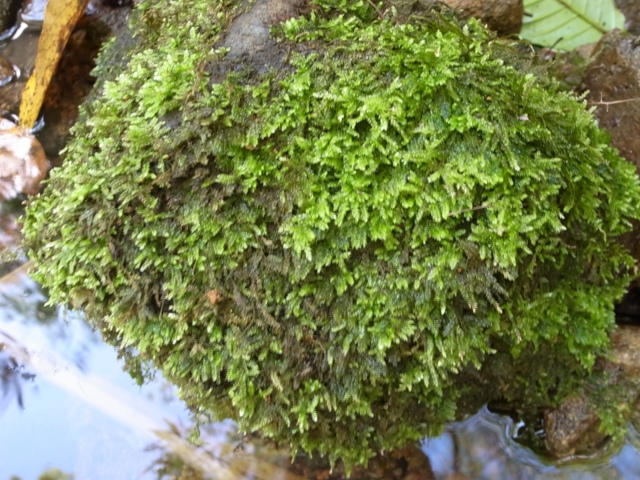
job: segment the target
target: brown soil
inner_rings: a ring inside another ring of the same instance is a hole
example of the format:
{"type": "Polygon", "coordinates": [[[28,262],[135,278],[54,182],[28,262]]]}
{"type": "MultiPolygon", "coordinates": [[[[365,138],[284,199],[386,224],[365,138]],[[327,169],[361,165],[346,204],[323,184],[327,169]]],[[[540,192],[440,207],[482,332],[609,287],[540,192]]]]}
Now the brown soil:
{"type": "Polygon", "coordinates": [[[640,34],[640,2],[637,0],[615,0],[615,2],[618,7],[623,13],[626,19],[626,27],[629,32],[636,34],[640,34]]]}

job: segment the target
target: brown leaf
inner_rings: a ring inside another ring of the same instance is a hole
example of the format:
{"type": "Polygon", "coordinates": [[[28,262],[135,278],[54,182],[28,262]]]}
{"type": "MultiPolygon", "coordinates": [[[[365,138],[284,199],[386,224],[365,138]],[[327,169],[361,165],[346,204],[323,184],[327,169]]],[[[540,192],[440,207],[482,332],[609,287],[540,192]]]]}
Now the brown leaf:
{"type": "Polygon", "coordinates": [[[46,8],[43,29],[39,40],[37,56],[35,62],[34,71],[27,83],[23,92],[20,108],[20,124],[27,128],[32,128],[37,120],[44,96],[69,37],[89,0],[49,0],[46,8]]]}
{"type": "Polygon", "coordinates": [[[24,128],[12,124],[6,125],[7,121],[3,120],[0,124],[0,201],[14,198],[20,193],[33,195],[39,192],[41,182],[47,174],[49,165],[42,147],[38,140],[24,128]]]}
{"type": "Polygon", "coordinates": [[[216,289],[212,289],[206,293],[207,298],[210,303],[214,305],[223,300],[223,298],[219,291],[216,289]]]}

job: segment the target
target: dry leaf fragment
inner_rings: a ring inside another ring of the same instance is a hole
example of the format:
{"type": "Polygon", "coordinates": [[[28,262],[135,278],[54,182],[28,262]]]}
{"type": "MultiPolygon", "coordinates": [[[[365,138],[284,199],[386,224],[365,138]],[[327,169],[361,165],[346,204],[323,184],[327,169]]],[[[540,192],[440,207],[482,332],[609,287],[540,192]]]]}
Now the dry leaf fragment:
{"type": "Polygon", "coordinates": [[[219,291],[216,289],[212,289],[206,293],[207,298],[210,303],[214,305],[221,301],[223,298],[219,291]]]}
{"type": "Polygon", "coordinates": [[[32,195],[39,192],[41,182],[45,177],[49,168],[49,163],[46,158],[45,153],[39,141],[23,127],[16,126],[7,120],[1,120],[0,125],[0,201],[14,198],[21,193],[32,195]]]}

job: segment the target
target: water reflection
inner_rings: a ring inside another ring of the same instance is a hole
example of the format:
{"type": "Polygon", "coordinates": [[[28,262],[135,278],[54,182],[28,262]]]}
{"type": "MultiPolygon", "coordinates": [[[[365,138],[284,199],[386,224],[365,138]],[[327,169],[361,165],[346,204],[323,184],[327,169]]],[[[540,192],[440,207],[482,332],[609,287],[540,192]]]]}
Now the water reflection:
{"type": "MultiPolygon", "coordinates": [[[[65,472],[74,472],[78,478],[146,478],[140,475],[156,456],[139,454],[154,437],[149,432],[145,437],[141,432],[151,408],[133,401],[143,393],[120,369],[114,351],[99,342],[99,337],[78,317],[45,305],[46,297],[37,285],[21,270],[0,283],[0,333],[3,391],[1,418],[3,427],[0,431],[0,479],[15,476],[27,479],[39,478],[47,469],[58,468],[65,472]]],[[[164,428],[162,421],[170,412],[161,412],[153,428],[164,428]]]]}
{"type": "MultiPolygon", "coordinates": [[[[10,256],[15,257],[17,248],[14,246],[18,245],[21,239],[19,229],[18,218],[22,213],[22,205],[16,205],[16,202],[0,202],[0,255],[5,256],[10,256]]],[[[10,267],[10,265],[5,265],[5,270],[0,265],[0,277],[9,271],[6,267],[10,267]]]]}
{"type": "Polygon", "coordinates": [[[81,370],[85,368],[87,354],[91,347],[100,343],[100,336],[95,332],[76,314],[69,312],[62,308],[48,305],[46,296],[39,285],[28,276],[28,263],[11,262],[0,266],[0,330],[10,335],[12,331],[19,337],[28,334],[30,346],[36,346],[40,349],[59,352],[65,359],[81,370]]]}
{"type": "Polygon", "coordinates": [[[240,479],[299,479],[280,465],[288,465],[287,453],[250,445],[240,455],[236,448],[242,441],[231,421],[206,425],[202,429],[203,446],[197,448],[187,440],[191,429],[191,418],[185,407],[176,397],[174,389],[160,378],[140,388],[124,373],[113,349],[101,341],[99,335],[86,324],[80,315],[46,305],[46,296],[38,285],[29,277],[26,268],[14,264],[0,266],[0,377],[1,381],[0,478],[40,478],[43,472],[73,472],[74,478],[101,479],[193,478],[240,479]],[[180,472],[192,477],[175,477],[178,467],[180,472]],[[9,275],[1,276],[9,268],[15,268],[9,275]]]}
{"type": "Polygon", "coordinates": [[[634,445],[639,446],[637,432],[630,427],[627,443],[618,451],[602,451],[596,457],[578,460],[562,465],[546,463],[529,449],[513,440],[518,426],[509,417],[495,414],[484,408],[476,415],[463,422],[451,424],[442,436],[436,439],[426,440],[423,444],[423,450],[430,458],[436,478],[440,480],[500,480],[507,479],[530,480],[628,480],[640,478],[640,452],[634,445]]]}
{"type": "MultiPolygon", "coordinates": [[[[15,399],[20,408],[24,408],[24,404],[22,391],[23,391],[22,383],[34,379],[35,375],[27,370],[24,365],[19,364],[15,358],[4,351],[5,344],[0,342],[0,415],[4,411],[9,402],[15,399]]],[[[7,335],[0,332],[0,338],[7,335]]]]}

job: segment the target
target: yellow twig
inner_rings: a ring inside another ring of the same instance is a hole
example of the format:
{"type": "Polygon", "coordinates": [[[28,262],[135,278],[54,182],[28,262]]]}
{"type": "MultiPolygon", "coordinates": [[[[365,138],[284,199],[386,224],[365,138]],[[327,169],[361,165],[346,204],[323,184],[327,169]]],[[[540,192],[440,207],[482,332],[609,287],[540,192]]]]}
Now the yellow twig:
{"type": "Polygon", "coordinates": [[[20,125],[28,129],[32,129],[37,120],[47,88],[52,78],[67,42],[78,20],[85,10],[88,0],[49,0],[46,7],[42,32],[40,36],[34,70],[23,91],[20,108],[20,125]]]}
{"type": "Polygon", "coordinates": [[[494,206],[496,204],[483,204],[478,206],[466,209],[464,209],[452,212],[447,215],[447,217],[449,217],[463,213],[473,211],[490,208],[494,206]]]}

